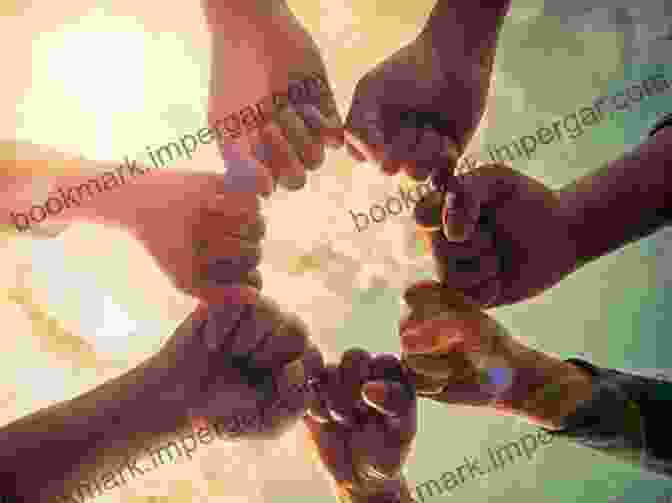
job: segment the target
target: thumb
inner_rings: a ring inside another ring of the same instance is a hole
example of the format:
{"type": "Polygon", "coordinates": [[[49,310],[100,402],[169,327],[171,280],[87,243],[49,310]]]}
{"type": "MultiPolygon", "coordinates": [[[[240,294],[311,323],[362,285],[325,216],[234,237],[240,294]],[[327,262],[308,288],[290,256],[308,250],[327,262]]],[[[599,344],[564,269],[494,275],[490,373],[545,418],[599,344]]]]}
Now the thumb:
{"type": "Polygon", "coordinates": [[[402,384],[397,382],[376,380],[365,383],[362,389],[362,399],[369,405],[384,415],[391,417],[405,417],[411,410],[413,405],[414,399],[413,395],[402,384]]]}
{"type": "Polygon", "coordinates": [[[414,212],[414,217],[419,230],[423,231],[432,239],[443,237],[449,241],[459,243],[469,240],[475,230],[481,212],[480,201],[472,191],[458,178],[452,175],[448,176],[443,175],[440,185],[434,179],[434,184],[438,189],[425,196],[416,206],[414,212]]]}
{"type": "Polygon", "coordinates": [[[413,310],[437,310],[441,312],[449,309],[460,312],[468,311],[466,312],[480,311],[479,306],[475,302],[456,290],[448,287],[439,282],[432,280],[423,280],[415,283],[406,289],[403,296],[405,303],[413,310]]]}

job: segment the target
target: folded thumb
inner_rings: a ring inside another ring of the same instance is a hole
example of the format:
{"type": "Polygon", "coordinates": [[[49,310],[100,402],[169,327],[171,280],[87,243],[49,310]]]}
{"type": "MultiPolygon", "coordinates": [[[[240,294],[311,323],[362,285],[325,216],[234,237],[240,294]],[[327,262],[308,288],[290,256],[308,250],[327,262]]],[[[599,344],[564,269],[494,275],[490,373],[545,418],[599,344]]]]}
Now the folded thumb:
{"type": "Polygon", "coordinates": [[[362,387],[362,397],[366,403],[380,412],[388,416],[397,417],[405,415],[412,404],[412,397],[401,383],[386,381],[369,381],[362,387]]]}

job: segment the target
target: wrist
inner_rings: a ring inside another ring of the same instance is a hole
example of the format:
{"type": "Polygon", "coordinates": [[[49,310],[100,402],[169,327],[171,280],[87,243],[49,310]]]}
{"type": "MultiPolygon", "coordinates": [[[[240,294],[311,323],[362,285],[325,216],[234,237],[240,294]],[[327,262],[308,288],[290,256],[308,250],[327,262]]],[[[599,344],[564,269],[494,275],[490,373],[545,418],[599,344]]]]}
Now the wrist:
{"type": "Polygon", "coordinates": [[[442,34],[434,39],[445,42],[435,44],[439,50],[450,50],[456,46],[445,39],[445,33],[448,28],[454,33],[454,38],[460,40],[459,51],[470,53],[494,52],[504,20],[509,11],[512,0],[439,0],[430,15],[423,32],[442,34]]]}
{"type": "Polygon", "coordinates": [[[259,22],[268,22],[279,9],[288,9],[286,0],[202,0],[201,3],[208,25],[212,28],[214,33],[236,31],[241,28],[255,27],[259,22]]]}
{"type": "Polygon", "coordinates": [[[511,414],[525,418],[530,423],[551,429],[560,429],[563,419],[575,411],[580,403],[591,398],[593,389],[591,376],[587,372],[572,364],[550,355],[539,352],[533,351],[518,370],[513,392],[507,399],[495,405],[511,414]]]}
{"type": "Polygon", "coordinates": [[[397,479],[384,481],[374,487],[361,484],[337,484],[337,492],[340,503],[411,503],[410,491],[404,478],[401,477],[397,479]]]}

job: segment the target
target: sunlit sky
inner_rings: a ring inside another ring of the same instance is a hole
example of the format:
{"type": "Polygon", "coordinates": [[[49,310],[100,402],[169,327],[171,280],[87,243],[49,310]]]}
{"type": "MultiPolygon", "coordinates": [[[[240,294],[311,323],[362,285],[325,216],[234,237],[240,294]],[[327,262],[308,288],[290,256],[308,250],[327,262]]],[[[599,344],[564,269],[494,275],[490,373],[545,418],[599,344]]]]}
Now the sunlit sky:
{"type": "MultiPolygon", "coordinates": [[[[197,1],[181,5],[132,0],[100,2],[92,9],[82,0],[70,0],[62,4],[35,0],[24,5],[0,0],[0,42],[12,50],[16,69],[3,77],[11,99],[0,95],[0,103],[16,107],[0,117],[3,134],[92,159],[123,160],[204,126],[208,87],[207,34],[197,1]]],[[[156,351],[195,302],[175,291],[141,247],[120,230],[81,225],[52,240],[20,240],[0,249],[0,274],[9,292],[30,292],[30,306],[56,322],[37,321],[14,301],[0,304],[7,334],[0,369],[0,414],[4,422],[86,391],[138,363],[156,351]],[[24,266],[30,269],[23,291],[18,270],[24,266]]],[[[361,211],[397,192],[402,179],[383,179],[371,165],[355,165],[343,152],[329,153],[324,169],[310,175],[307,188],[295,194],[279,193],[264,207],[271,220],[262,268],[266,293],[306,320],[320,346],[332,357],[355,345],[377,351],[397,351],[396,324],[400,309],[399,292],[409,280],[432,273],[426,258],[418,256],[407,214],[357,233],[347,210],[361,211]],[[297,214],[303,231],[297,234],[297,214]]],[[[557,21],[541,19],[542,0],[515,1],[498,56],[494,91],[482,125],[469,150],[482,153],[486,143],[501,143],[520,136],[594,98],[611,82],[619,90],[623,36],[614,29],[604,8],[585,18],[585,27],[602,15],[604,28],[569,31],[557,21]]],[[[628,363],[627,357],[639,344],[639,334],[630,327],[650,286],[651,267],[633,246],[590,267],[547,294],[524,305],[495,311],[497,318],[532,345],[561,354],[589,353],[600,363],[628,363]]],[[[141,503],[271,501],[305,499],[311,503],[333,501],[327,482],[303,450],[304,440],[298,428],[276,443],[211,448],[190,463],[158,470],[133,486],[98,498],[102,502],[141,503]]],[[[341,112],[345,115],[356,81],[375,64],[414,37],[434,1],[382,2],[290,0],[322,49],[341,112]]],[[[494,475],[454,496],[470,501],[583,501],[585,474],[599,471],[601,477],[626,487],[639,473],[614,463],[596,464],[596,456],[571,447],[553,446],[544,453],[544,462],[524,464],[503,475],[494,475]]],[[[462,410],[446,412],[422,404],[422,431],[408,469],[416,483],[436,475],[437,465],[448,469],[483,447],[520,436],[520,424],[462,410]]],[[[550,145],[533,160],[516,164],[522,171],[558,187],[623,151],[623,133],[612,123],[572,143],[550,145]]],[[[204,149],[182,168],[221,168],[213,150],[204,149]]],[[[601,486],[584,501],[606,501],[606,489],[601,486]]],[[[574,15],[580,27],[586,9],[580,3],[574,15]]],[[[231,79],[241,78],[232,67],[231,79]]]]}

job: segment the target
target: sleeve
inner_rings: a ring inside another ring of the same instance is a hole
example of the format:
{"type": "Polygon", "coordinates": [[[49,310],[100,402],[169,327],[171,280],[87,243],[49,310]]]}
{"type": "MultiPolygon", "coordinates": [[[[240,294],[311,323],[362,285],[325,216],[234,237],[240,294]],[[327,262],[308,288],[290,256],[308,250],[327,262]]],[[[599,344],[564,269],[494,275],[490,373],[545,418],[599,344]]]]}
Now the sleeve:
{"type": "Polygon", "coordinates": [[[550,435],[571,439],[577,443],[603,452],[638,465],[647,470],[672,477],[672,443],[666,438],[667,428],[666,413],[672,404],[672,380],[660,377],[649,377],[612,369],[601,369],[587,362],[577,359],[566,360],[588,371],[593,377],[593,395],[591,399],[580,404],[576,411],[564,419],[560,430],[546,430],[550,435]]]}
{"type": "Polygon", "coordinates": [[[672,112],[662,115],[656,122],[649,132],[649,136],[654,136],[661,128],[672,126],[672,112]]]}

